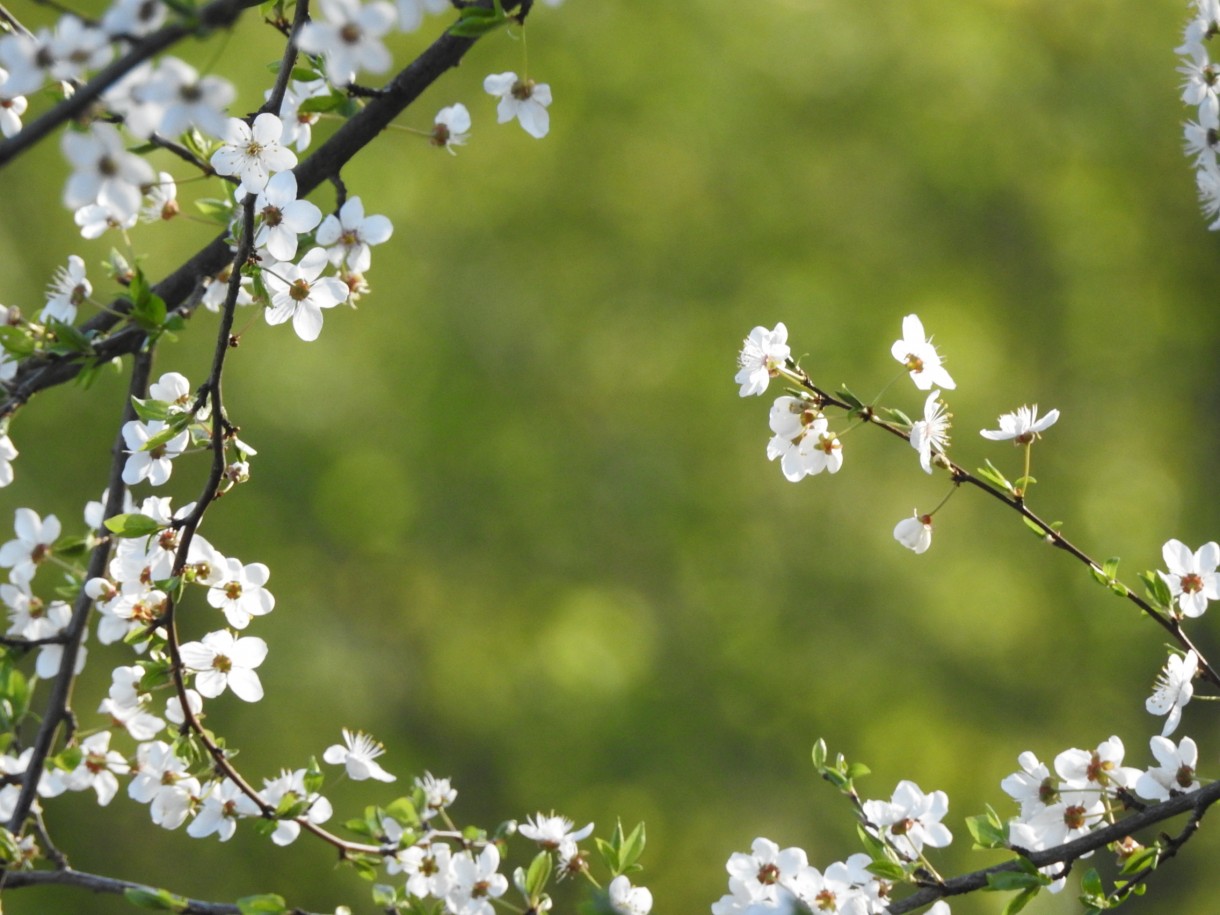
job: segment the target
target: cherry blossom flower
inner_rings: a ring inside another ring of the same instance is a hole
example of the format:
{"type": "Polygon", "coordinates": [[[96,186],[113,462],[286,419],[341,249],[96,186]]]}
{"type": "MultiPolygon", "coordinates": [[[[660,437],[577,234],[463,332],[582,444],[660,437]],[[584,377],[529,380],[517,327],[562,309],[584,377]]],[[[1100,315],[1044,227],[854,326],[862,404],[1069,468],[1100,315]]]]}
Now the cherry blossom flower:
{"type": "Polygon", "coordinates": [[[13,482],[14,474],[12,463],[19,454],[8,435],[4,434],[0,436],[0,488],[7,486],[13,482]]]}
{"type": "Polygon", "coordinates": [[[274,259],[281,261],[290,261],[295,257],[298,246],[298,236],[316,228],[323,217],[319,208],[308,200],[297,200],[297,183],[295,175],[290,171],[284,171],[271,178],[263,192],[256,198],[255,211],[261,221],[255,236],[255,244],[266,249],[274,259]]]}
{"type": "Polygon", "coordinates": [[[138,666],[120,667],[112,671],[112,682],[108,697],[100,702],[99,711],[109,717],[115,726],[124,728],[132,738],[138,741],[149,741],[165,727],[165,721],[145,711],[148,695],[138,693],[138,686],[144,671],[138,666]]]}
{"type": "MultiPolygon", "coordinates": [[[[292,803],[304,803],[308,806],[302,815],[310,822],[317,825],[327,822],[333,814],[333,808],[328,799],[316,793],[309,793],[305,786],[305,769],[292,771],[284,770],[279,777],[263,781],[265,786],[261,794],[265,802],[273,807],[278,807],[286,798],[292,803]]],[[[294,819],[280,819],[271,835],[272,841],[279,846],[285,846],[292,843],[299,835],[302,825],[294,819]]]]}
{"type": "Polygon", "coordinates": [[[123,438],[129,449],[129,456],[124,466],[122,480],[130,486],[147,479],[150,485],[157,486],[164,484],[172,475],[172,461],[186,449],[191,441],[189,431],[184,429],[166,442],[146,450],[145,445],[168,426],[163,420],[153,420],[146,423],[138,420],[132,420],[125,423],[122,428],[123,438]]]}
{"type": "Polygon", "coordinates": [[[176,138],[193,127],[209,137],[224,138],[228,122],[225,112],[236,97],[236,90],[230,81],[215,75],[200,76],[194,67],[175,57],[164,57],[138,86],[130,87],[131,108],[126,112],[125,123],[133,134],[146,139],[155,133],[167,138],[176,138]]]}
{"type": "Polygon", "coordinates": [[[519,78],[513,71],[487,76],[484,81],[484,89],[488,94],[498,97],[497,115],[499,123],[504,123],[516,118],[527,133],[536,138],[544,138],[549,130],[549,114],[546,108],[553,102],[549,84],[537,84],[532,80],[519,78]]]}
{"type": "Polygon", "coordinates": [[[318,0],[322,21],[316,19],[303,26],[298,37],[298,46],[303,52],[323,55],[328,79],[338,87],[352,83],[361,70],[381,74],[390,68],[392,57],[381,39],[392,27],[396,18],[395,10],[390,4],[379,0],[363,5],[356,0],[318,0]]]}
{"type": "Polygon", "coordinates": [[[913,517],[904,519],[897,523],[893,532],[894,539],[904,546],[917,554],[921,554],[929,549],[932,539],[933,525],[931,515],[920,515],[916,509],[913,517]]]}
{"type": "Polygon", "coordinates": [[[953,390],[956,385],[949,373],[943,367],[941,358],[931,341],[926,335],[921,321],[916,315],[912,314],[903,318],[903,338],[893,344],[891,350],[893,357],[908,369],[911,379],[919,390],[929,390],[934,387],[953,390]]]}
{"type": "Polygon", "coordinates": [[[734,381],[741,386],[738,394],[742,397],[760,395],[765,392],[771,378],[777,377],[780,369],[790,357],[790,349],[786,342],[788,333],[785,324],[780,321],[770,332],[764,326],[756,326],[744,340],[738,359],[739,370],[734,381]]]}
{"type": "Polygon", "coordinates": [[[883,837],[901,853],[919,856],[925,845],[938,848],[948,845],[952,839],[949,829],[940,822],[948,812],[948,798],[944,791],[935,791],[926,795],[913,781],[903,780],[898,783],[890,801],[869,800],[863,803],[863,814],[878,837],[883,837]]]}
{"type": "Polygon", "coordinates": [[[1150,738],[1150,747],[1153,755],[1160,764],[1145,771],[1136,782],[1135,789],[1140,796],[1155,801],[1162,801],[1174,796],[1198,790],[1201,786],[1196,776],[1198,757],[1197,746],[1192,738],[1184,737],[1178,745],[1163,735],[1150,738]]]}
{"type": "Polygon", "coordinates": [[[272,306],[264,312],[267,323],[273,325],[284,323],[291,318],[294,330],[302,340],[309,342],[317,340],[323,325],[322,309],[331,308],[347,299],[348,287],[339,278],[319,276],[328,264],[326,252],[321,247],[315,247],[305,254],[299,264],[280,263],[264,271],[264,281],[271,296],[272,306]]]}
{"type": "Polygon", "coordinates": [[[807,475],[815,475],[824,470],[835,473],[841,468],[843,460],[840,441],[829,429],[828,422],[811,401],[784,395],[775,401],[770,412],[769,423],[774,436],[767,446],[768,460],[781,459],[781,469],[787,479],[795,483],[807,475]]]}
{"type": "Polygon", "coordinates": [[[504,894],[508,887],[507,878],[497,872],[500,862],[499,852],[495,844],[487,844],[476,859],[470,851],[462,851],[452,857],[452,881],[445,898],[449,910],[456,915],[495,915],[491,900],[504,894]]]}
{"type": "Polygon", "coordinates": [[[360,197],[354,196],[346,201],[337,214],[328,215],[317,230],[316,237],[317,243],[328,249],[328,257],[332,264],[346,263],[348,270],[363,274],[369,269],[371,262],[370,246],[380,244],[388,240],[393,232],[393,226],[389,219],[382,215],[365,216],[364,207],[360,197]]]}
{"type": "Polygon", "coordinates": [[[85,738],[79,745],[84,757],[78,767],[66,775],[66,783],[69,790],[80,791],[91,788],[95,791],[99,805],[106,807],[117,793],[119,786],[117,776],[126,774],[131,770],[123,754],[109,748],[111,733],[106,730],[85,738]]]}
{"type": "Polygon", "coordinates": [[[1062,790],[1057,801],[1044,807],[1025,820],[1014,820],[1010,825],[1009,832],[1010,842],[1014,845],[1027,850],[1043,849],[1060,845],[1085,834],[1102,822],[1105,812],[1105,804],[1095,790],[1062,790]]]}
{"type": "Polygon", "coordinates": [[[553,814],[545,815],[539,812],[536,816],[528,819],[526,823],[518,828],[519,834],[538,843],[541,848],[559,852],[562,857],[567,858],[574,854],[578,843],[592,833],[594,826],[592,822],[578,830],[573,830],[573,821],[564,817],[553,814]]]}
{"type": "Polygon", "coordinates": [[[48,300],[41,313],[39,320],[46,322],[52,319],[71,324],[75,319],[78,306],[92,294],[92,286],[87,277],[84,261],[78,255],[69,255],[67,266],[58,268],[48,289],[48,300]]]}
{"type": "Polygon", "coordinates": [[[205,698],[216,698],[228,688],[243,701],[256,702],[263,698],[263,687],[255,669],[265,660],[268,649],[264,639],[250,636],[237,638],[226,629],[206,634],[201,641],[189,642],[180,646],[180,654],[185,668],[196,671],[195,688],[205,698]]]}
{"type": "Polygon", "coordinates": [[[22,130],[21,116],[25,113],[29,103],[24,95],[11,94],[5,87],[9,80],[8,70],[0,68],[0,134],[7,138],[15,135],[22,130]]]}
{"type": "Polygon", "coordinates": [[[175,829],[183,823],[190,812],[193,798],[199,796],[201,787],[197,779],[188,774],[188,763],[174,754],[172,748],[162,740],[140,744],[137,749],[136,762],[133,770],[134,776],[128,787],[128,796],[141,803],[150,803],[150,814],[153,822],[167,829],[175,829]]]}
{"type": "Polygon", "coordinates": [[[454,803],[457,797],[457,791],[452,788],[450,778],[437,779],[428,771],[422,778],[416,777],[415,782],[416,787],[423,791],[425,799],[425,809],[420,812],[421,819],[427,820],[454,803]]]}
{"type": "Polygon", "coordinates": [[[157,182],[149,187],[145,201],[139,212],[139,218],[142,222],[149,223],[167,221],[177,216],[180,212],[180,207],[176,199],[177,187],[172,175],[166,172],[159,172],[157,182]]]}
{"type": "Polygon", "coordinates": [[[947,413],[944,403],[939,400],[940,391],[933,389],[925,402],[923,419],[915,421],[912,425],[909,440],[911,445],[919,454],[921,465],[926,473],[932,473],[933,454],[944,455],[949,442],[949,432],[951,415],[947,413]]]}
{"type": "Polygon", "coordinates": [[[111,207],[98,204],[89,204],[77,210],[74,215],[74,221],[80,228],[82,237],[86,239],[96,239],[110,229],[120,229],[125,230],[134,226],[137,220],[137,214],[130,214],[125,216],[114,211],[111,207]]]}
{"type": "MultiPolygon", "coordinates": [[[[301,111],[301,106],[307,99],[329,95],[331,91],[330,85],[323,79],[305,81],[292,81],[284,95],[279,114],[284,126],[281,143],[293,146],[297,152],[303,152],[312,142],[312,126],[321,118],[318,112],[301,111]]],[[[268,99],[272,92],[268,89],[265,94],[268,99]]]]}
{"type": "Polygon", "coordinates": [[[1220,546],[1215,542],[1207,542],[1194,553],[1179,540],[1171,539],[1163,545],[1163,558],[1169,571],[1157,573],[1176,598],[1183,615],[1189,617],[1199,617],[1205,612],[1209,601],[1220,599],[1220,577],[1217,573],[1217,568],[1220,564],[1220,546]]]}
{"type": "Polygon", "coordinates": [[[1131,788],[1141,773],[1138,769],[1122,766],[1124,747],[1120,737],[1113,736],[1102,742],[1093,752],[1074,748],[1062,752],[1054,759],[1055,770],[1063,780],[1065,788],[1098,791],[1103,794],[1115,794],[1117,788],[1131,788]]]}
{"type": "MultiPolygon", "coordinates": [[[[751,854],[733,853],[725,866],[730,876],[729,885],[731,895],[726,899],[743,901],[747,905],[755,903],[776,903],[782,899],[781,892],[792,884],[803,870],[809,866],[805,850],[795,847],[781,850],[776,842],[758,836],[751,845],[751,854]]],[[[735,910],[722,905],[720,911],[728,912],[735,910]]],[[[712,910],[716,915],[720,915],[715,905],[712,910]]]]}
{"type": "Polygon", "coordinates": [[[148,34],[161,26],[167,16],[167,6],[160,0],[115,0],[103,16],[102,29],[113,38],[138,38],[148,34]]]}
{"type": "Polygon", "coordinates": [[[1021,770],[1004,778],[1001,783],[1001,789],[1021,805],[1021,818],[1026,820],[1049,804],[1058,800],[1058,785],[1045,764],[1040,762],[1032,752],[1026,751],[1019,755],[1018,760],[1021,770]]]}
{"type": "Polygon", "coordinates": [[[1167,715],[1161,736],[1166,737],[1173,733],[1179,724],[1184,706],[1189,703],[1193,695],[1193,679],[1198,671],[1198,654],[1192,649],[1183,656],[1172,654],[1168,657],[1167,662],[1154,686],[1153,694],[1146,701],[1146,710],[1152,715],[1167,715]]]}
{"type": "Polygon", "coordinates": [[[324,761],[333,765],[345,765],[347,776],[356,781],[370,779],[386,782],[395,781],[397,777],[387,772],[374,760],[385,753],[384,746],[364,732],[353,732],[344,728],[342,734],[346,746],[337,744],[328,747],[323,756],[324,761]]]}
{"type": "Polygon", "coordinates": [[[633,887],[627,875],[619,875],[612,880],[607,889],[610,904],[613,910],[620,915],[649,915],[653,901],[651,892],[646,887],[633,887]]]}
{"type": "Polygon", "coordinates": [[[210,163],[219,175],[239,177],[241,190],[257,194],[265,188],[272,174],[292,168],[298,163],[295,153],[281,145],[280,140],[283,130],[282,122],[273,114],[265,112],[256,117],[252,126],[238,118],[230,118],[223,134],[223,145],[212,155],[210,163]]]}
{"type": "Polygon", "coordinates": [[[253,563],[243,566],[239,559],[229,558],[217,573],[217,580],[208,591],[208,604],[223,611],[229,624],[237,629],[245,629],[253,616],[260,616],[271,612],[275,604],[274,596],[263,587],[269,578],[270,570],[264,563],[253,563]]]}
{"type": "Polygon", "coordinates": [[[125,220],[139,212],[144,187],[154,182],[155,176],[152,168],[145,159],[127,151],[119,131],[114,125],[100,121],[94,121],[87,132],[69,130],[63,134],[62,149],[74,169],[65,187],[63,198],[64,205],[72,211],[93,203],[105,206],[118,220],[125,220]]]}
{"type": "Polygon", "coordinates": [[[61,536],[61,525],[55,515],[49,515],[44,519],[31,509],[25,507],[16,509],[14,527],[16,538],[0,545],[0,567],[10,568],[10,581],[19,584],[26,584],[32,580],[39,565],[52,555],[54,542],[61,536]]]}
{"type": "Polygon", "coordinates": [[[407,875],[406,889],[409,894],[421,899],[431,896],[444,898],[452,881],[452,862],[451,849],[442,843],[414,845],[402,850],[386,861],[387,874],[402,873],[407,875]]]}
{"type": "Polygon", "coordinates": [[[257,804],[249,797],[231,780],[225,779],[211,782],[201,790],[202,806],[185,831],[193,838],[201,838],[214,834],[223,842],[231,838],[235,834],[237,819],[246,816],[258,816],[261,811],[257,804]]]}
{"type": "Polygon", "coordinates": [[[987,439],[995,441],[1012,440],[1018,446],[1030,444],[1058,420],[1060,414],[1058,409],[1053,409],[1039,420],[1037,416],[1038,407],[1036,403],[1032,407],[1027,405],[1019,408],[1014,412],[1001,415],[998,420],[999,430],[982,430],[980,434],[987,439]]]}
{"type": "Polygon", "coordinates": [[[455,146],[464,145],[468,139],[468,133],[471,127],[471,116],[463,104],[457,103],[440,110],[435,119],[431,139],[433,145],[444,148],[452,155],[456,155],[455,146]]]}
{"type": "MultiPolygon", "coordinates": [[[[180,726],[184,725],[186,721],[181,698],[176,693],[167,697],[165,705],[165,714],[166,720],[173,724],[180,726]]],[[[187,705],[192,715],[198,718],[203,709],[203,700],[198,691],[192,688],[186,688],[187,705]]]]}

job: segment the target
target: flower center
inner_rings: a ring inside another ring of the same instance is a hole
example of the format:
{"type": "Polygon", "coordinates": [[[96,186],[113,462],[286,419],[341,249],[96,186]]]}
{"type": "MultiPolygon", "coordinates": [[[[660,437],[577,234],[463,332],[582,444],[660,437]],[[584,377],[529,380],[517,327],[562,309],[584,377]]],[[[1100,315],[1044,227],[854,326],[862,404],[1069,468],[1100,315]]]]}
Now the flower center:
{"type": "Polygon", "coordinates": [[[769,863],[762,866],[759,870],[757,877],[760,884],[765,885],[771,885],[777,883],[780,877],[780,872],[777,866],[773,863],[769,863]]]}

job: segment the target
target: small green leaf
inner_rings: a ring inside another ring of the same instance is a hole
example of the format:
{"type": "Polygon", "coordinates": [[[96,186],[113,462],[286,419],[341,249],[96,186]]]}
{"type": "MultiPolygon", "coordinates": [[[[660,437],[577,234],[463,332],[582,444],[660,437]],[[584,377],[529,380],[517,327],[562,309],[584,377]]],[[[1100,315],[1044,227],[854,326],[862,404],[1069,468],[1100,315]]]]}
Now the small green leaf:
{"type": "Polygon", "coordinates": [[[183,912],[189,908],[189,901],[164,889],[129,888],[124,891],[124,896],[129,902],[137,907],[156,910],[176,912],[183,912]]]}
{"type": "Polygon", "coordinates": [[[91,341],[78,329],[73,325],[54,320],[47,323],[57,342],[49,347],[49,352],[60,355],[83,354],[89,354],[92,350],[91,341]]]}
{"type": "Polygon", "coordinates": [[[894,423],[908,428],[912,426],[913,422],[909,416],[901,410],[893,408],[881,408],[879,411],[885,418],[894,423]]]}
{"type": "Polygon", "coordinates": [[[618,873],[624,872],[635,864],[644,851],[646,842],[645,823],[641,821],[621,843],[619,861],[620,869],[618,873]]]}
{"type": "Polygon", "coordinates": [[[104,526],[118,537],[123,538],[132,538],[148,536],[163,529],[164,525],[148,516],[137,513],[125,513],[113,516],[105,520],[104,526]]]}
{"type": "Polygon", "coordinates": [[[1104,889],[1101,878],[1096,869],[1090,868],[1081,879],[1081,889],[1083,893],[1093,896],[1099,896],[1104,895],[1104,889]]]}
{"type": "Polygon", "coordinates": [[[1047,534],[1046,530],[1040,525],[1022,514],[1022,521],[1034,534],[1040,538],[1045,538],[1047,534]]]}
{"type": "Polygon", "coordinates": [[[236,904],[242,915],[283,915],[289,911],[284,898],[275,894],[260,894],[240,898],[236,900],[236,904]]]}
{"type": "Polygon", "coordinates": [[[857,413],[863,410],[866,405],[844,385],[840,387],[839,395],[848,405],[850,413],[857,413]]]}
{"type": "Polygon", "coordinates": [[[621,872],[619,865],[618,851],[612,843],[595,836],[595,844],[608,870],[612,873],[617,874],[621,872]]]}
{"type": "Polygon", "coordinates": [[[12,355],[21,358],[31,355],[35,350],[35,342],[27,331],[18,327],[7,325],[0,325],[0,347],[12,355]]]}
{"type": "Polygon", "coordinates": [[[820,772],[824,769],[827,752],[827,748],[824,739],[819,738],[815,743],[813,747],[812,754],[813,765],[820,772]]]}
{"type": "Polygon", "coordinates": [[[987,874],[988,890],[1001,891],[1023,890],[1031,888],[1040,888],[1046,883],[1046,878],[1036,872],[1030,873],[1023,871],[1000,871],[987,874]]]}
{"type": "Polygon", "coordinates": [[[1159,849],[1155,847],[1149,847],[1141,849],[1127,857],[1123,862],[1120,873],[1127,875],[1133,874],[1148,868],[1155,868],[1159,861],[1159,849]]]}
{"type": "Polygon", "coordinates": [[[544,891],[553,867],[552,855],[546,851],[541,851],[535,856],[530,865],[525,880],[525,891],[528,898],[531,902],[537,899],[544,891]]]}
{"type": "Polygon", "coordinates": [[[1168,612],[1172,609],[1173,598],[1168,586],[1160,576],[1153,571],[1140,573],[1139,577],[1145,586],[1147,595],[1152,602],[1159,608],[1168,612]]]}
{"type": "Polygon", "coordinates": [[[1014,487],[1000,471],[999,471],[988,458],[983,467],[978,468],[976,472],[980,477],[996,486],[1002,490],[1011,493],[1014,491],[1014,487]]]}
{"type": "Polygon", "coordinates": [[[898,862],[882,860],[875,860],[865,867],[867,871],[884,880],[895,882],[904,881],[907,875],[905,870],[898,862]]]}
{"type": "Polygon", "coordinates": [[[1026,907],[1030,901],[1037,896],[1040,891],[1040,887],[1029,887],[1008,901],[1003,911],[1003,915],[1015,915],[1026,907]]]}
{"type": "Polygon", "coordinates": [[[349,101],[346,96],[336,93],[326,95],[311,97],[303,101],[298,107],[298,111],[304,114],[332,112],[343,107],[349,101]]]}
{"type": "Polygon", "coordinates": [[[856,762],[849,765],[847,769],[847,777],[852,780],[866,776],[871,774],[871,769],[865,764],[856,762]]]}
{"type": "Polygon", "coordinates": [[[207,198],[195,200],[195,205],[204,218],[222,225],[227,225],[231,216],[233,209],[229,201],[207,198]]]}
{"type": "Polygon", "coordinates": [[[998,828],[994,822],[992,817],[988,815],[978,815],[966,818],[967,826],[974,841],[974,847],[978,849],[1001,848],[1007,845],[1006,834],[1002,827],[998,828]]]}

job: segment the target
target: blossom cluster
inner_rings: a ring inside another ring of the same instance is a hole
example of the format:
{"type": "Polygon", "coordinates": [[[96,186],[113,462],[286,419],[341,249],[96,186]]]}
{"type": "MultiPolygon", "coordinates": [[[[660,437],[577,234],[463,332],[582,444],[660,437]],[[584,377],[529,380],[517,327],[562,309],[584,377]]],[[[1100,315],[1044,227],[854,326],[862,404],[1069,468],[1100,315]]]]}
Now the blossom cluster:
{"type": "MultiPolygon", "coordinates": [[[[858,422],[875,421],[879,410],[856,401],[853,394],[841,402],[817,388],[791,356],[786,325],[779,323],[771,330],[757,325],[744,340],[738,359],[737,383],[741,397],[763,395],[772,379],[781,378],[792,384],[791,392],[775,399],[768,418],[772,435],[765,452],[770,460],[780,459],[780,469],[787,480],[796,482],[824,471],[833,474],[842,469],[844,457],[841,435],[832,431],[825,410],[828,405],[843,407],[858,422]]],[[[954,390],[957,384],[944,366],[943,359],[917,314],[903,317],[901,338],[892,343],[891,353],[919,391],[928,391],[921,418],[913,421],[900,412],[894,412],[925,473],[932,474],[936,467],[952,468],[947,456],[952,418],[942,398],[942,390],[954,390]]],[[[980,430],[983,437],[993,441],[1010,441],[1026,449],[1060,418],[1058,409],[1039,417],[1037,405],[1025,406],[999,417],[997,429],[980,430]]],[[[934,513],[915,510],[913,516],[899,521],[893,531],[894,540],[916,553],[924,553],[931,545],[934,513]]]]}
{"type": "MultiPolygon", "coordinates": [[[[856,853],[821,870],[809,864],[806,852],[798,847],[782,849],[773,841],[761,837],[754,840],[750,853],[734,853],[725,866],[729,874],[728,893],[712,906],[712,915],[760,915],[765,912],[813,911],[849,915],[879,915],[887,910],[894,883],[872,873],[873,858],[867,853],[856,853]]],[[[948,799],[943,790],[925,794],[914,782],[904,781],[897,786],[890,800],[865,800],[861,805],[863,827],[903,862],[923,861],[924,847],[937,848],[948,846],[953,836],[941,821],[948,812],[948,799]]],[[[948,915],[948,905],[941,902],[929,910],[937,915],[948,915]]]]}
{"type": "Polygon", "coordinates": [[[1195,119],[1187,121],[1184,127],[1184,150],[1195,168],[1196,184],[1201,207],[1206,217],[1212,221],[1208,228],[1213,231],[1220,230],[1220,118],[1220,67],[1209,58],[1208,43],[1220,30],[1220,5],[1214,0],[1193,0],[1194,14],[1186,25],[1182,43],[1174,52],[1182,56],[1178,70],[1183,76],[1181,100],[1196,110],[1195,119]]]}

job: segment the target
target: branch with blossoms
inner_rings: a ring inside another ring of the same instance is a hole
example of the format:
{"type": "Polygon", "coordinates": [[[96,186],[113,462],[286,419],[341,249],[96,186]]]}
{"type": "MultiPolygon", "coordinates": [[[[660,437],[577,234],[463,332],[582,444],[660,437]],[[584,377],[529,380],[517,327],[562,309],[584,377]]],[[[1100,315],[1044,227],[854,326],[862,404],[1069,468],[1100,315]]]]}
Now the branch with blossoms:
{"type": "Polygon", "coordinates": [[[839,411],[852,426],[875,425],[915,449],[923,472],[946,471],[952,487],[935,509],[898,522],[892,534],[898,543],[920,555],[931,547],[934,517],[963,484],[986,494],[1016,513],[1041,539],[1085,564],[1097,582],[1129,601],[1172,636],[1182,652],[1172,652],[1145,704],[1148,713],[1166,716],[1162,732],[1149,741],[1155,763],[1144,770],[1123,765],[1125,748],[1117,735],[1090,750],[1072,748],[1056,755],[1052,771],[1028,750],[1018,757],[1020,769],[999,782],[1004,791],[1021,810],[1006,819],[991,809],[966,821],[976,848],[1015,851],[1018,859],[947,880],[938,873],[926,852],[950,845],[952,834],[942,821],[949,811],[945,792],[924,793],[914,781],[901,781],[889,800],[861,800],[854,781],[868,773],[867,765],[849,764],[841,754],[831,762],[822,741],[814,747],[813,762],[819,773],[851,800],[864,850],[822,870],[810,865],[804,851],[757,838],[750,854],[737,853],[728,860],[729,892],[712,908],[713,914],[825,911],[867,915],[913,911],[928,905],[939,914],[948,913],[946,898],[980,890],[1016,892],[1005,911],[1017,911],[1043,890],[1058,892],[1077,863],[1104,848],[1114,852],[1118,874],[1109,890],[1095,868],[1081,878],[1081,899],[1090,914],[1108,910],[1141,893],[1157,867],[1175,856],[1194,835],[1206,810],[1220,799],[1220,783],[1203,788],[1197,775],[1198,749],[1192,737],[1171,741],[1198,677],[1217,687],[1220,680],[1182,625],[1203,615],[1210,601],[1220,599],[1220,547],[1213,541],[1194,551],[1176,539],[1166,542],[1161,554],[1168,569],[1142,573],[1146,594],[1142,597],[1117,578],[1118,559],[1097,562],[1062,534],[1060,522],[1048,522],[1028,508],[1033,444],[1060,419],[1059,411],[1026,406],[999,418],[998,428],[981,430],[983,439],[1011,442],[1022,451],[1022,474],[1011,482],[990,460],[975,474],[948,458],[951,418],[941,393],[957,386],[918,316],[907,315],[890,353],[903,368],[882,393],[904,374],[926,395],[922,419],[858,397],[845,387],[834,394],[820,387],[791,356],[785,325],[754,328],[743,342],[736,379],[741,397],[762,395],[774,379],[789,385],[770,410],[767,455],[791,482],[843,468],[842,435],[833,431],[828,411],[839,411]],[[1185,812],[1192,816],[1176,838],[1162,834],[1144,847],[1133,836],[1185,812]],[[915,888],[901,900],[893,897],[900,886],[915,888]]]}
{"type": "MultiPolygon", "coordinates": [[[[92,791],[105,807],[121,792],[148,808],[153,825],[226,842],[244,822],[281,847],[306,834],[333,847],[339,860],[374,880],[373,902],[385,911],[490,915],[495,905],[533,913],[550,909],[553,877],[577,877],[595,912],[644,915],[652,908],[650,891],[630,883],[646,844],[643,825],[598,837],[553,812],[487,827],[456,823],[451,810],[459,795],[449,780],[424,773],[404,796],[373,804],[332,832],[325,765],[350,781],[389,785],[399,778],[379,762],[386,749],[366,732],[343,728],[343,742],[260,780],[242,771],[213,721],[227,694],[252,704],[266,698],[259,672],[271,649],[248,630],[276,608],[267,565],[223,554],[198,532],[218,499],[249,483],[255,449],[241,439],[224,397],[225,366],[251,322],[237,330],[240,309],[261,307],[267,327],[290,324],[297,339],[312,344],[323,334],[323,312],[367,294],[373,247],[389,242],[394,226],[347,192],[341,170],[477,42],[500,31],[523,29],[532,0],[398,0],[320,0],[312,13],[306,1],[269,7],[270,25],[287,39],[264,107],[248,119],[230,115],[235,87],[163,53],[181,39],[235,26],[251,0],[218,0],[196,9],[146,0],[119,0],[95,22],[65,12],[54,27],[33,31],[8,16],[0,50],[0,167],[69,122],[59,146],[73,168],[62,197],[86,240],[113,233],[123,242],[107,266],[118,292],[97,299],[84,258],[70,254],[33,319],[12,307],[0,332],[0,378],[7,395],[0,432],[0,485],[11,483],[17,452],[8,433],[19,409],[36,393],[130,355],[131,371],[104,497],[86,508],[86,532],[67,536],[58,518],[18,508],[13,539],[0,546],[9,629],[0,643],[0,774],[0,889],[61,885],[124,895],[137,906],[184,912],[299,912],[272,892],[227,903],[186,899],[168,890],[75,870],[47,831],[42,806],[61,793],[92,791]],[[148,280],[131,233],[141,221],[163,228],[182,214],[175,175],[154,171],[143,156],[159,148],[221,187],[218,197],[194,201],[221,233],[157,284],[148,280]],[[198,387],[173,370],[153,381],[152,361],[200,306],[219,313],[211,365],[198,387]],[[92,634],[104,653],[134,652],[112,669],[99,717],[82,715],[71,703],[92,634]],[[377,88],[357,83],[363,75],[389,73],[394,62],[383,41],[390,31],[416,32],[431,14],[456,16],[418,57],[377,88]],[[209,454],[196,501],[176,509],[168,496],[133,496],[133,489],[163,486],[195,454],[209,454]],[[327,216],[304,196],[326,181],[339,187],[338,208],[327,216]],[[65,574],[72,604],[40,595],[48,568],[65,574]],[[299,164],[323,114],[344,122],[299,164]],[[21,124],[31,97],[51,98],[63,96],[28,125],[21,124]],[[499,871],[523,840],[534,850],[506,876],[499,871]],[[33,677],[21,666],[33,654],[33,677]]],[[[534,139],[549,133],[550,86],[509,71],[485,78],[500,123],[515,121],[534,139]]],[[[473,118],[461,102],[444,107],[422,134],[433,146],[452,153],[468,139],[473,118]]]]}

